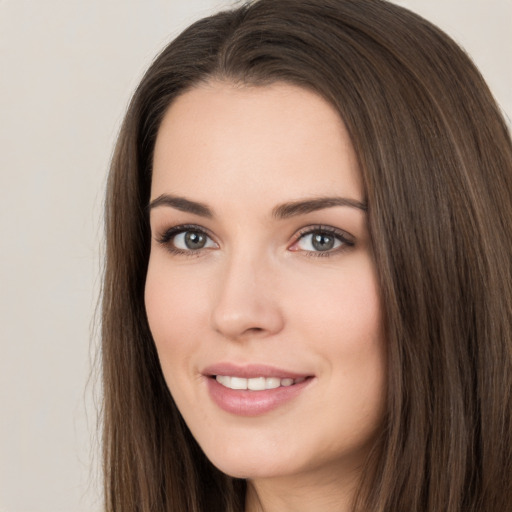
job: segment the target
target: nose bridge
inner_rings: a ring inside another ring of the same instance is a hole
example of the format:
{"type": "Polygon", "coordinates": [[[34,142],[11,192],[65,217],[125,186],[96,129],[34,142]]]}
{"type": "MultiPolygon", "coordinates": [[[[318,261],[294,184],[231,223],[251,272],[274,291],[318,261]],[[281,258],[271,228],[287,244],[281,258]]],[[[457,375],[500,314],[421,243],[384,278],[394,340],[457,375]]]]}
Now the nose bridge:
{"type": "Polygon", "coordinates": [[[226,258],[216,284],[216,291],[212,314],[212,322],[214,329],[229,338],[236,339],[252,335],[264,336],[278,332],[283,326],[282,312],[272,283],[275,278],[275,271],[269,257],[247,247],[243,250],[235,251],[226,258]]]}

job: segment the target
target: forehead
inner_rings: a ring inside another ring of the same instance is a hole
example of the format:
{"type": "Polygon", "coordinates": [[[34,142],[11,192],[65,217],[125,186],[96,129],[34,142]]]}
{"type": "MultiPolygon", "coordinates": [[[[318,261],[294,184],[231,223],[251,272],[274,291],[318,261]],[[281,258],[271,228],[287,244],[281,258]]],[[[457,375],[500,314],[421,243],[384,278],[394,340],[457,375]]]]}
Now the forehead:
{"type": "Polygon", "coordinates": [[[292,85],[279,83],[268,86],[240,87],[225,83],[213,82],[190,90],[177,98],[167,111],[159,130],[154,152],[152,194],[153,198],[162,193],[193,194],[195,199],[207,202],[217,194],[226,197],[248,199],[262,195],[270,200],[280,201],[338,193],[362,200],[364,195],[355,154],[345,126],[337,111],[320,96],[308,90],[292,85]]]}

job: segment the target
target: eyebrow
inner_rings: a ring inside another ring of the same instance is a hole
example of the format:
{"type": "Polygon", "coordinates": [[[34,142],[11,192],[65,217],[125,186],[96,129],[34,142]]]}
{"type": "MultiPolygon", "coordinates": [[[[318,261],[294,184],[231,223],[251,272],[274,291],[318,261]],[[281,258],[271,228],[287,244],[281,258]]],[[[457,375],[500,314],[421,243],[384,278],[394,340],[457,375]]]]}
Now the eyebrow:
{"type": "Polygon", "coordinates": [[[301,200],[285,203],[274,208],[272,212],[273,217],[279,219],[285,219],[294,216],[307,214],[318,210],[340,206],[346,206],[358,209],[367,212],[367,204],[353,199],[334,196],[336,197],[322,197],[311,199],[301,200]]]}
{"type": "MultiPolygon", "coordinates": [[[[277,219],[281,220],[295,216],[307,214],[318,210],[340,206],[344,206],[354,208],[366,212],[367,210],[367,203],[348,198],[333,196],[335,197],[321,197],[284,203],[275,207],[272,211],[272,216],[277,219]]],[[[181,211],[194,214],[203,217],[210,218],[214,217],[212,210],[206,204],[190,200],[183,197],[175,196],[167,194],[163,194],[158,197],[149,203],[148,210],[158,207],[163,206],[171,207],[181,211]]]]}
{"type": "Polygon", "coordinates": [[[149,203],[148,210],[162,206],[168,206],[184,212],[191,213],[202,217],[211,218],[213,217],[213,212],[207,205],[181,197],[165,194],[164,193],[149,203]]]}

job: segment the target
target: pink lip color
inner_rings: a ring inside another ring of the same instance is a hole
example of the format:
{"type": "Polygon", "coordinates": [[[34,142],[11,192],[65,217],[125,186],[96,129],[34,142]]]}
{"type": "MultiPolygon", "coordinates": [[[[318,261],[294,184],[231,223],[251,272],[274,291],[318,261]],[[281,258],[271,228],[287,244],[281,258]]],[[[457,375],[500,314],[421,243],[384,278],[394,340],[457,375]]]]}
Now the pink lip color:
{"type": "Polygon", "coordinates": [[[219,375],[225,375],[245,378],[260,377],[270,377],[299,379],[297,378],[312,376],[309,374],[299,373],[290,371],[267,365],[251,364],[240,366],[230,363],[219,363],[206,367],[201,373],[206,376],[219,375]]]}
{"type": "Polygon", "coordinates": [[[225,363],[206,368],[203,373],[206,377],[209,394],[214,403],[226,412],[241,416],[257,416],[273,410],[284,404],[299,395],[312,381],[311,375],[300,374],[267,366],[251,365],[241,367],[225,363]],[[222,385],[216,381],[213,375],[224,375],[247,378],[256,377],[272,377],[297,379],[303,377],[307,377],[303,382],[289,386],[285,386],[273,389],[259,391],[243,390],[233,390],[222,385]]]}

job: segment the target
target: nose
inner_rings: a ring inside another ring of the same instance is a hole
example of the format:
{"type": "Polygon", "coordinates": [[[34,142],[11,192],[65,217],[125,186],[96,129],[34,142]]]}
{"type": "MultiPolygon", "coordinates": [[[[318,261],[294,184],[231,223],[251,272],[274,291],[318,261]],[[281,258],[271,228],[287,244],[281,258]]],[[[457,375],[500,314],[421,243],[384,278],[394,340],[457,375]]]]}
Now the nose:
{"type": "Polygon", "coordinates": [[[284,317],[279,302],[279,293],[276,284],[276,274],[269,263],[258,260],[254,256],[240,257],[232,257],[218,277],[212,313],[212,326],[214,330],[231,340],[241,340],[254,337],[263,338],[278,333],[284,327],[284,317]]]}

